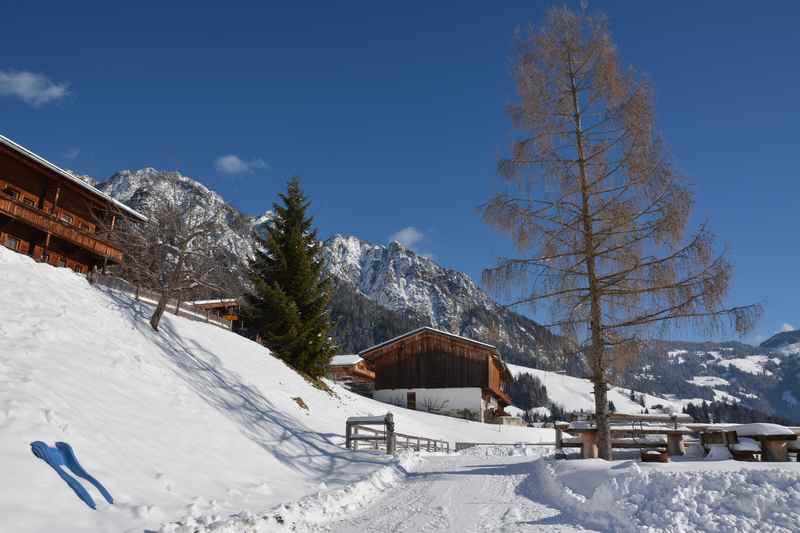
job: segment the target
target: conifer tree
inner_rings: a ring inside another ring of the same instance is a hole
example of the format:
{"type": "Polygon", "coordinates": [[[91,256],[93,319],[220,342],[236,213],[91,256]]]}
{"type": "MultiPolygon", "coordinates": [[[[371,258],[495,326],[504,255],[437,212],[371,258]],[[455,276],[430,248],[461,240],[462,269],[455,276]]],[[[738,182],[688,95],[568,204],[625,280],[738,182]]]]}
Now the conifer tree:
{"type": "Polygon", "coordinates": [[[251,265],[251,279],[254,290],[246,296],[248,315],[266,346],[276,355],[298,370],[312,377],[319,377],[324,373],[330,358],[335,352],[335,346],[329,336],[331,326],[328,311],[331,295],[330,279],[324,275],[320,244],[312,225],[313,219],[305,214],[310,204],[301,191],[299,179],[295,177],[290,180],[286,194],[280,194],[282,205],[273,204],[274,217],[269,225],[265,239],[259,239],[262,249],[257,251],[251,265]]]}

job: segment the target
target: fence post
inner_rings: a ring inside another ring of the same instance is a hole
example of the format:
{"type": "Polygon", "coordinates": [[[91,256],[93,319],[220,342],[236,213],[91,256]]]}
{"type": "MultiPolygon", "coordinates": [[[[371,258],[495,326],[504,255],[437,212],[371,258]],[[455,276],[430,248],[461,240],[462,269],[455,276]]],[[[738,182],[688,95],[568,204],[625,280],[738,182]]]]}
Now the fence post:
{"type": "Polygon", "coordinates": [[[387,413],[385,418],[386,434],[386,440],[387,454],[394,454],[396,441],[395,440],[395,426],[392,413],[387,413]]]}
{"type": "Polygon", "coordinates": [[[560,459],[566,458],[566,454],[563,450],[563,431],[569,427],[569,424],[565,422],[554,422],[555,436],[555,458],[560,459]]]}

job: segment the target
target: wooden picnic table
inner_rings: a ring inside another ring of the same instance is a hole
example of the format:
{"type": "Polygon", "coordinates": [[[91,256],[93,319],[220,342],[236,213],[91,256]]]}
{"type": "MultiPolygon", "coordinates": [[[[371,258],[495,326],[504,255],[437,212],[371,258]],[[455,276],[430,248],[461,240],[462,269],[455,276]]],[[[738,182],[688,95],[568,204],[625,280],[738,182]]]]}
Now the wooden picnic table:
{"type": "Polygon", "coordinates": [[[755,439],[760,443],[762,451],[762,461],[771,462],[784,462],[788,460],[788,446],[789,442],[797,440],[798,435],[794,434],[753,434],[749,435],[744,433],[737,433],[737,437],[745,437],[755,439]]]}
{"type": "Polygon", "coordinates": [[[724,434],[731,432],[735,433],[737,438],[749,438],[759,442],[761,449],[761,460],[767,462],[784,462],[788,460],[788,453],[789,443],[798,440],[798,435],[794,433],[788,433],[780,426],[769,424],[745,424],[741,425],[709,425],[692,428],[703,434],[722,434],[721,443],[730,444],[724,434]],[[773,433],[769,431],[770,426],[774,427],[773,433]]]}
{"type": "MultiPolygon", "coordinates": [[[[611,425],[610,430],[612,441],[612,449],[614,445],[614,438],[626,435],[667,435],[667,451],[670,456],[684,455],[685,451],[683,444],[683,436],[693,433],[690,429],[685,427],[629,426],[617,426],[611,425]]],[[[582,440],[582,458],[598,458],[597,437],[597,427],[574,427],[570,426],[566,431],[572,434],[579,434],[582,440]]],[[[653,447],[652,443],[643,442],[634,444],[629,447],[653,447]]]]}

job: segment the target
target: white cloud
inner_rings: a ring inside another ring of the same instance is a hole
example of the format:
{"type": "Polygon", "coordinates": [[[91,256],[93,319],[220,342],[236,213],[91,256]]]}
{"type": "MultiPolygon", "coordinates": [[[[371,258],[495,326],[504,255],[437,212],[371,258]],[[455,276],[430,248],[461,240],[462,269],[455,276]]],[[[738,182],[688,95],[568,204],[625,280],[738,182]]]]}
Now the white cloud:
{"type": "Polygon", "coordinates": [[[69,159],[75,159],[79,156],[81,151],[79,147],[69,147],[64,153],[64,158],[69,159]]]}
{"type": "Polygon", "coordinates": [[[390,236],[390,241],[396,241],[409,248],[413,248],[417,244],[425,238],[424,234],[412,226],[409,226],[398,231],[390,236]]]}
{"type": "Polygon", "coordinates": [[[257,158],[247,161],[234,154],[219,156],[215,162],[215,166],[218,172],[225,174],[232,175],[247,174],[255,172],[257,170],[265,170],[269,169],[269,165],[261,158],[257,158]]]}
{"type": "Polygon", "coordinates": [[[43,105],[60,99],[69,94],[68,83],[55,83],[46,76],[26,71],[0,70],[0,95],[19,97],[26,103],[34,107],[39,107],[43,105]]]}
{"type": "Polygon", "coordinates": [[[783,325],[782,323],[780,330],[781,332],[785,332],[792,331],[796,329],[792,324],[788,323],[784,323],[783,325]]]}

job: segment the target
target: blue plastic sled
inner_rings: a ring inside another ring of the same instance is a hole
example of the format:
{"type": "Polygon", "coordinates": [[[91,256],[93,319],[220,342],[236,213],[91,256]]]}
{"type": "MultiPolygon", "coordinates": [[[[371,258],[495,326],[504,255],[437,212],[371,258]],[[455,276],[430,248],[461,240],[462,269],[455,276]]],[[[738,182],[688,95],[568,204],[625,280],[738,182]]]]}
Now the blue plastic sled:
{"type": "Polygon", "coordinates": [[[63,470],[61,466],[65,466],[76,476],[85,479],[95,486],[108,503],[113,504],[113,498],[103,485],[87,472],[79,463],[70,445],[63,442],[57,442],[54,448],[41,441],[36,441],[30,444],[32,452],[35,456],[44,461],[55,470],[58,474],[85,504],[91,508],[96,510],[96,504],[84,487],[78,481],[63,470]]]}

